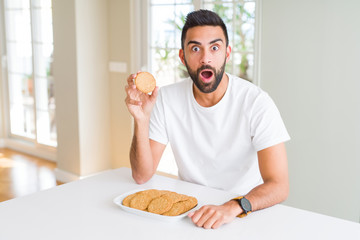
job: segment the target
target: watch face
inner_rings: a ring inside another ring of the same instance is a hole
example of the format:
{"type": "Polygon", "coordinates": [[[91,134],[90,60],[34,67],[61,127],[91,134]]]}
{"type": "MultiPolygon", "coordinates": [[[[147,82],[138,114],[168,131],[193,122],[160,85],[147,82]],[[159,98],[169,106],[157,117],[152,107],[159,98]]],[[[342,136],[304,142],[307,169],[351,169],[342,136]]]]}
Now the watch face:
{"type": "Polygon", "coordinates": [[[252,211],[252,208],[250,203],[248,199],[244,198],[241,198],[243,199],[240,199],[241,203],[241,205],[244,211],[247,212],[252,211]]]}

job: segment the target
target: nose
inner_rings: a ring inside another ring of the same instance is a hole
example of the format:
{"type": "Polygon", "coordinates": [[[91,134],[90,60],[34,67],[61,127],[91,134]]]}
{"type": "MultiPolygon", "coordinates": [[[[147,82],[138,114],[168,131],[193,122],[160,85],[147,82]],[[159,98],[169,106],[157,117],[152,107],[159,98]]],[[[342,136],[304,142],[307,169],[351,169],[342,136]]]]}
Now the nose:
{"type": "Polygon", "coordinates": [[[202,52],[201,59],[201,64],[207,64],[211,63],[211,56],[209,52],[205,50],[202,52]]]}

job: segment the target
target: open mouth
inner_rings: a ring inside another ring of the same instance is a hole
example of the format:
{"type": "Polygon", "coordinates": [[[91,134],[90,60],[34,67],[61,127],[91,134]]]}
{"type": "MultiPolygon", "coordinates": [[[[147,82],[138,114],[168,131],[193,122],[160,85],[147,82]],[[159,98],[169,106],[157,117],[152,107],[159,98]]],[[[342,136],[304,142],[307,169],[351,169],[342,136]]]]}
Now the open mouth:
{"type": "Polygon", "coordinates": [[[206,70],[201,71],[200,74],[203,80],[206,82],[210,81],[213,75],[213,72],[210,70],[204,69],[206,70]]]}

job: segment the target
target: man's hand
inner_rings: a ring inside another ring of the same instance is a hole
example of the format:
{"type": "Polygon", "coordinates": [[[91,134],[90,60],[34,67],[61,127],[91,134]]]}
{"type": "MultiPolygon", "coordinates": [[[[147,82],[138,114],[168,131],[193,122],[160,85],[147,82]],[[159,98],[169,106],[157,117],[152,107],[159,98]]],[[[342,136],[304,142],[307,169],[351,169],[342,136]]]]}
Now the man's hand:
{"type": "Polygon", "coordinates": [[[151,95],[147,94],[144,93],[138,90],[135,85],[133,80],[136,76],[136,74],[132,74],[128,77],[127,81],[128,85],[127,84],[125,88],[127,95],[125,102],[127,106],[129,111],[136,121],[137,120],[142,120],[146,119],[146,120],[150,119],[151,112],[153,107],[155,104],[158,93],[158,87],[155,88],[151,95]]]}
{"type": "Polygon", "coordinates": [[[213,229],[217,228],[226,223],[233,221],[238,214],[242,213],[242,210],[237,202],[232,200],[222,205],[218,206],[214,205],[207,205],[202,207],[198,210],[194,212],[189,213],[188,215],[197,226],[207,229],[213,228],[213,229]]]}

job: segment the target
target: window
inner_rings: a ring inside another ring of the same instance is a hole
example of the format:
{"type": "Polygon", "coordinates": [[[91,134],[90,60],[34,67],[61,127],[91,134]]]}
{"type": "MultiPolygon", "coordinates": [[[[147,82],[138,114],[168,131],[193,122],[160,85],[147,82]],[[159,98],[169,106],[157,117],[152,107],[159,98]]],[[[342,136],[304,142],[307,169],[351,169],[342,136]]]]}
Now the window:
{"type": "Polygon", "coordinates": [[[20,138],[41,144],[56,147],[57,143],[55,116],[54,80],[52,75],[53,47],[52,12],[51,0],[4,0],[5,31],[6,45],[8,100],[8,112],[10,136],[20,138]]]}

